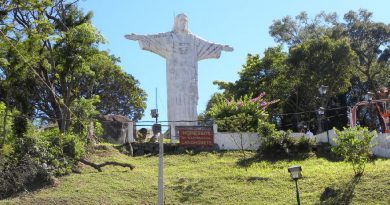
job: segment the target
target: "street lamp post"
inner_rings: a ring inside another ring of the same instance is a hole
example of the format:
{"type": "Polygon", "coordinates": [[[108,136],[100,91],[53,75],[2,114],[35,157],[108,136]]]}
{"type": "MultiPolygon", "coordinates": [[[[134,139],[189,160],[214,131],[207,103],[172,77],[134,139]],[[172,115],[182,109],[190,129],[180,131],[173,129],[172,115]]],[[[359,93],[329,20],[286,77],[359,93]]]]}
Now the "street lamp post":
{"type": "MultiPolygon", "coordinates": [[[[325,129],[324,123],[325,113],[325,108],[323,107],[321,107],[317,110],[319,117],[320,115],[320,119],[321,123],[320,123],[322,128],[325,129]]],[[[329,137],[329,133],[328,129],[326,129],[327,137],[327,141],[329,144],[330,140],[329,137]]]]}
{"type": "Polygon", "coordinates": [[[298,179],[302,178],[302,174],[301,173],[302,169],[301,166],[295,165],[293,166],[292,166],[288,168],[288,172],[290,173],[293,180],[295,181],[296,189],[297,204],[300,205],[300,197],[299,193],[298,182],[297,184],[298,179]]]}
{"type": "MultiPolygon", "coordinates": [[[[318,111],[319,117],[320,115],[320,131],[324,131],[325,127],[324,124],[325,112],[326,111],[324,99],[325,99],[325,96],[328,90],[328,86],[322,85],[321,85],[319,89],[318,88],[321,98],[321,106],[318,111]]],[[[329,144],[329,134],[328,129],[326,129],[327,135],[327,140],[329,144]]]]}
{"type": "MultiPolygon", "coordinates": [[[[368,91],[365,96],[365,97],[369,104],[368,105],[368,110],[370,118],[372,117],[370,116],[372,116],[375,109],[372,105],[371,102],[373,99],[375,95],[373,92],[370,92],[368,91]]],[[[373,125],[369,125],[370,129],[369,127],[370,130],[375,128],[371,126],[373,125]]],[[[380,125],[379,126],[380,128],[380,125]]]]}
{"type": "Polygon", "coordinates": [[[158,124],[158,115],[159,117],[158,110],[156,109],[152,109],[151,112],[151,116],[154,118],[156,118],[156,122],[153,126],[152,128],[154,136],[158,137],[159,148],[159,152],[158,171],[158,199],[157,203],[158,205],[162,205],[165,204],[164,199],[164,176],[163,172],[164,168],[163,159],[163,154],[164,150],[163,143],[163,136],[161,133],[161,124],[158,124]]]}

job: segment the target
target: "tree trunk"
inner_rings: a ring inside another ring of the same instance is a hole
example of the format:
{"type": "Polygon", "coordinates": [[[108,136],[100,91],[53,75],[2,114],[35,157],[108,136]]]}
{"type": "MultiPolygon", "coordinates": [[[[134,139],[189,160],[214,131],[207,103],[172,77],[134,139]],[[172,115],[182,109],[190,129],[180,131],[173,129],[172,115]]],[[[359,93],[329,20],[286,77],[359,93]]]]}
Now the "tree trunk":
{"type": "Polygon", "coordinates": [[[6,107],[4,116],[3,121],[3,130],[2,134],[4,141],[2,142],[5,142],[7,133],[7,126],[6,128],[7,123],[7,119],[9,112],[9,102],[8,93],[7,91],[6,102],[6,107]]]}
{"type": "Polygon", "coordinates": [[[93,146],[97,145],[96,144],[96,142],[94,132],[94,123],[92,122],[91,121],[88,127],[88,138],[90,142],[92,145],[93,146]]]}
{"type": "Polygon", "coordinates": [[[5,112],[3,120],[3,124],[2,127],[3,125],[2,135],[4,140],[6,139],[7,129],[6,131],[7,127],[6,129],[7,120],[8,112],[9,110],[8,105],[5,110],[5,112]]]}

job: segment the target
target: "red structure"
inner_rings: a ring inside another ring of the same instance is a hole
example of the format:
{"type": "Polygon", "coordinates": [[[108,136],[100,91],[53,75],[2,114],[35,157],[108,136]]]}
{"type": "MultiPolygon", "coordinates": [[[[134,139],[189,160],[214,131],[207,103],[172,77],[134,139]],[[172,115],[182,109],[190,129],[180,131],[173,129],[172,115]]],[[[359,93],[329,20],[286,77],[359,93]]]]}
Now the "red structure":
{"type": "Polygon", "coordinates": [[[358,124],[369,127],[372,129],[376,129],[384,133],[390,133],[390,119],[389,121],[390,113],[390,98],[386,98],[388,99],[383,99],[367,101],[358,102],[351,110],[351,114],[350,123],[352,127],[356,126],[358,124]]]}

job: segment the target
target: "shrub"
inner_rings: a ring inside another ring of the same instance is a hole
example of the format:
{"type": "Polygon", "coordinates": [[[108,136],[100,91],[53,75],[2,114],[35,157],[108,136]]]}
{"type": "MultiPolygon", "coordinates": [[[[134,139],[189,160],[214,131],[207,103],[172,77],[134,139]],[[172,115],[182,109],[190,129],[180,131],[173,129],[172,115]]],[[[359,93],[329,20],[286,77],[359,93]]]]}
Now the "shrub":
{"type": "Polygon", "coordinates": [[[332,148],[332,151],[341,156],[346,161],[351,163],[353,167],[354,172],[356,176],[362,175],[364,172],[366,162],[369,160],[372,154],[371,149],[372,146],[371,141],[375,134],[374,132],[370,133],[367,128],[359,127],[361,126],[357,126],[352,128],[345,128],[343,132],[336,129],[336,132],[339,139],[335,139],[337,146],[332,148]]]}
{"type": "Polygon", "coordinates": [[[148,133],[148,132],[146,128],[141,128],[137,133],[137,142],[138,142],[142,143],[145,142],[146,137],[148,133]]]}
{"type": "Polygon", "coordinates": [[[259,153],[265,157],[278,157],[297,156],[301,154],[306,154],[310,152],[315,145],[315,141],[311,139],[307,138],[303,136],[299,138],[295,138],[290,136],[291,132],[289,130],[288,132],[272,130],[268,130],[265,132],[263,127],[262,133],[260,131],[261,139],[261,145],[259,148],[259,153]],[[269,132],[268,135],[263,133],[269,132]]]}
{"type": "Polygon", "coordinates": [[[35,160],[40,165],[46,167],[47,171],[54,175],[61,175],[69,173],[72,169],[76,159],[80,158],[85,153],[84,143],[78,136],[71,134],[60,133],[58,129],[52,129],[44,131],[37,131],[33,129],[27,132],[23,137],[14,137],[8,140],[1,150],[1,154],[5,159],[7,161],[16,161],[20,160],[26,156],[28,156],[35,160]]]}
{"type": "Polygon", "coordinates": [[[28,189],[30,190],[32,189],[41,187],[50,183],[51,181],[51,177],[49,173],[44,169],[40,165],[27,155],[25,155],[22,159],[18,160],[10,160],[6,161],[5,159],[0,157],[0,199],[8,197],[15,193],[28,189]]]}
{"type": "MultiPolygon", "coordinates": [[[[57,129],[50,129],[43,131],[38,130],[24,117],[20,115],[15,110],[10,112],[11,119],[7,119],[6,128],[10,130],[7,134],[5,139],[1,142],[0,153],[0,198],[8,197],[14,193],[18,192],[39,184],[45,185],[50,180],[52,175],[61,175],[69,173],[72,169],[76,160],[84,154],[84,142],[82,138],[70,133],[62,133],[57,129]]],[[[4,113],[4,107],[0,102],[0,114],[4,113]]]]}
{"type": "Polygon", "coordinates": [[[84,146],[84,142],[77,136],[73,134],[69,133],[62,133],[57,129],[52,129],[40,133],[42,136],[39,142],[38,146],[40,150],[40,154],[37,156],[42,164],[46,164],[49,171],[56,175],[61,175],[69,173],[73,167],[75,160],[81,157],[85,152],[84,146]]]}
{"type": "Polygon", "coordinates": [[[257,97],[252,99],[252,95],[246,95],[241,98],[237,100],[233,99],[229,101],[223,98],[217,99],[212,105],[206,114],[207,118],[214,119],[220,131],[241,132],[256,132],[259,126],[259,123],[264,123],[268,122],[269,115],[266,111],[266,108],[277,101],[273,101],[269,102],[262,98],[266,93],[262,93],[257,97]]]}

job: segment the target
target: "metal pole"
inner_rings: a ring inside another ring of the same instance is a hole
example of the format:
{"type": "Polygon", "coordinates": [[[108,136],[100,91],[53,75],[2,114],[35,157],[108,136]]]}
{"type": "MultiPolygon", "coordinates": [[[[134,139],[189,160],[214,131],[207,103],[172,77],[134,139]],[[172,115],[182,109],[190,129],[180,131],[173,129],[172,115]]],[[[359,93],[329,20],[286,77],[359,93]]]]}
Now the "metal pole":
{"type": "Polygon", "coordinates": [[[330,144],[329,133],[329,128],[328,130],[329,124],[329,123],[328,119],[324,119],[326,120],[326,126],[325,130],[326,128],[327,138],[328,144],[330,144]]]}
{"type": "MultiPolygon", "coordinates": [[[[158,112],[158,108],[157,105],[158,107],[157,98],[157,87],[156,89],[156,109],[158,112]]],[[[158,114],[156,117],[156,125],[158,122],[158,114]]]]}
{"type": "MultiPolygon", "coordinates": [[[[325,131],[324,130],[324,122],[325,110],[321,117],[321,132],[325,131]]],[[[325,94],[321,93],[321,107],[324,108],[324,95],[325,94]]]]}
{"type": "Polygon", "coordinates": [[[158,133],[157,133],[159,140],[159,158],[158,175],[158,205],[164,205],[164,190],[163,173],[163,151],[164,153],[163,146],[163,136],[160,132],[158,133]]]}
{"type": "Polygon", "coordinates": [[[297,183],[298,179],[295,179],[296,186],[296,190],[297,204],[300,205],[300,199],[298,185],[297,183]]]}

